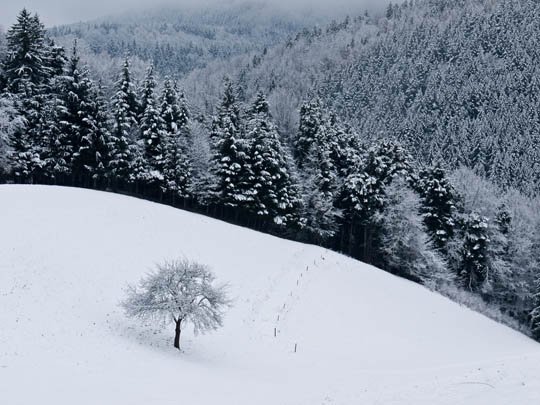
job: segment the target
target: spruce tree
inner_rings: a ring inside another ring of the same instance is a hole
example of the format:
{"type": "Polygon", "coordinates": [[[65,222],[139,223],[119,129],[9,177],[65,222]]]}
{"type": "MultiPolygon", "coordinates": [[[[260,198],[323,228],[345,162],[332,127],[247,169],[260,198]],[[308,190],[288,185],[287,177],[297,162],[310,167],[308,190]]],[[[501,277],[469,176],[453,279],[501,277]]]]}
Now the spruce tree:
{"type": "Polygon", "coordinates": [[[189,134],[189,114],[185,101],[182,95],[182,106],[179,102],[178,93],[170,79],[165,79],[163,94],[161,100],[161,118],[163,122],[164,136],[165,158],[163,164],[163,169],[165,188],[174,197],[187,198],[188,194],[190,177],[190,163],[187,154],[189,134]]]}
{"type": "Polygon", "coordinates": [[[372,261],[375,256],[377,248],[376,243],[380,236],[380,231],[377,217],[384,209],[386,202],[386,189],[397,176],[408,177],[410,170],[410,157],[399,144],[387,141],[382,141],[370,148],[362,159],[345,179],[341,188],[337,206],[343,210],[342,246],[350,255],[357,256],[368,262],[372,261]],[[361,243],[362,249],[358,250],[361,243]]]}
{"type": "Polygon", "coordinates": [[[117,90],[113,102],[113,111],[114,117],[111,138],[111,153],[110,170],[115,186],[120,183],[133,181],[132,167],[135,161],[135,157],[137,154],[137,137],[138,125],[137,120],[139,107],[133,84],[131,78],[129,60],[125,59],[123,67],[117,85],[117,90]]]}
{"type": "Polygon", "coordinates": [[[488,219],[474,212],[465,217],[462,224],[463,240],[463,245],[461,251],[461,258],[458,270],[458,275],[464,287],[472,291],[479,291],[487,279],[489,271],[489,248],[488,219]]]}
{"type": "Polygon", "coordinates": [[[448,242],[454,234],[455,222],[454,218],[457,200],[456,192],[448,179],[444,170],[438,164],[437,166],[421,171],[419,177],[417,184],[417,189],[422,199],[422,212],[428,232],[435,246],[444,252],[448,242]]]}
{"type": "Polygon", "coordinates": [[[87,70],[81,67],[76,43],[75,41],[66,72],[59,84],[60,88],[55,103],[55,117],[51,127],[52,140],[49,150],[49,158],[52,172],[56,177],[71,176],[70,184],[87,186],[94,185],[103,177],[108,153],[109,134],[106,125],[106,117],[104,107],[98,91],[89,76],[87,70]]]}
{"type": "Polygon", "coordinates": [[[259,93],[249,113],[249,120],[247,124],[247,136],[251,142],[250,153],[251,176],[249,180],[248,189],[253,195],[252,210],[256,215],[264,220],[268,220],[278,225],[285,225],[293,219],[298,205],[298,197],[296,188],[293,184],[289,171],[289,163],[287,159],[287,153],[281,143],[277,129],[270,116],[269,107],[264,94],[259,93]]]}
{"type": "Polygon", "coordinates": [[[91,116],[93,119],[93,125],[86,142],[83,142],[80,152],[80,159],[84,164],[86,170],[92,179],[94,187],[103,187],[106,181],[110,176],[111,141],[112,143],[111,135],[108,124],[109,118],[107,111],[107,104],[104,98],[103,90],[100,84],[92,89],[93,98],[95,101],[91,107],[91,116]],[[84,147],[86,143],[87,147],[84,147]]]}
{"type": "Polygon", "coordinates": [[[294,151],[299,167],[302,168],[308,155],[314,144],[318,146],[320,143],[318,139],[320,135],[319,130],[323,120],[321,106],[321,102],[319,98],[315,98],[310,101],[303,104],[300,110],[300,122],[298,132],[294,141],[294,151]]]}
{"type": "Polygon", "coordinates": [[[225,80],[224,93],[217,117],[214,119],[211,136],[213,153],[212,164],[212,170],[218,182],[215,187],[214,194],[219,204],[230,207],[247,207],[253,202],[253,192],[248,188],[249,180],[252,175],[249,159],[250,147],[249,143],[242,131],[239,109],[236,99],[234,88],[230,80],[225,80]]]}
{"type": "Polygon", "coordinates": [[[36,93],[39,87],[49,78],[51,73],[47,63],[48,51],[45,34],[45,29],[38,16],[33,15],[24,8],[17,17],[17,22],[7,31],[7,45],[8,51],[7,56],[3,62],[4,79],[6,82],[7,90],[12,93],[19,93],[27,95],[36,93]]]}
{"type": "Polygon", "coordinates": [[[10,144],[12,148],[12,152],[9,157],[10,164],[15,181],[32,183],[40,181],[43,177],[43,173],[46,165],[45,157],[48,145],[48,139],[44,136],[47,132],[45,117],[45,101],[43,95],[36,93],[33,84],[28,81],[20,83],[18,94],[14,96],[16,109],[21,118],[22,125],[18,126],[11,135],[10,144]]]}
{"type": "Polygon", "coordinates": [[[146,166],[145,175],[147,181],[154,184],[158,184],[159,187],[163,188],[166,145],[166,132],[164,128],[164,122],[157,104],[155,93],[156,84],[153,72],[153,65],[147,71],[143,85],[142,96],[142,101],[143,111],[140,120],[141,138],[143,146],[144,161],[146,166]]]}
{"type": "Polygon", "coordinates": [[[47,47],[44,27],[37,15],[33,16],[24,8],[17,18],[17,22],[7,31],[7,55],[2,62],[3,78],[7,91],[13,95],[15,107],[22,119],[23,125],[19,126],[11,135],[12,152],[10,156],[10,164],[16,181],[23,182],[34,182],[44,179],[45,161],[49,140],[46,136],[49,131],[47,123],[52,109],[48,103],[46,91],[51,77],[51,72],[47,62],[47,47]]]}
{"type": "Polygon", "coordinates": [[[58,77],[63,75],[67,62],[65,53],[65,49],[61,46],[57,45],[54,41],[49,38],[45,41],[47,41],[47,45],[45,49],[46,53],[45,55],[46,59],[46,63],[49,68],[48,74],[52,77],[58,77]]]}

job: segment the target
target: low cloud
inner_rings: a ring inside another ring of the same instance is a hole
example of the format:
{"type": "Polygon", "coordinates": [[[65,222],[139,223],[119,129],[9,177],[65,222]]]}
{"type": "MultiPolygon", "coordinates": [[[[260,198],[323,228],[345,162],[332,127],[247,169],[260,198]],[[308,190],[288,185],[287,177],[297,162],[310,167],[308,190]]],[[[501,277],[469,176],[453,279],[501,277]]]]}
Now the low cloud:
{"type": "MultiPolygon", "coordinates": [[[[231,3],[239,3],[246,2],[246,0],[73,0],[68,1],[62,0],[26,0],[22,2],[18,0],[1,0],[0,25],[5,27],[10,25],[15,21],[16,16],[23,7],[39,14],[44,23],[48,26],[71,23],[81,21],[85,21],[108,15],[127,13],[146,8],[158,6],[199,6],[203,4],[223,4],[227,1],[231,3]]],[[[258,0],[262,2],[268,2],[285,9],[307,9],[326,13],[330,12],[340,14],[344,14],[349,11],[354,11],[363,8],[383,6],[389,2],[384,0],[258,0]]]]}

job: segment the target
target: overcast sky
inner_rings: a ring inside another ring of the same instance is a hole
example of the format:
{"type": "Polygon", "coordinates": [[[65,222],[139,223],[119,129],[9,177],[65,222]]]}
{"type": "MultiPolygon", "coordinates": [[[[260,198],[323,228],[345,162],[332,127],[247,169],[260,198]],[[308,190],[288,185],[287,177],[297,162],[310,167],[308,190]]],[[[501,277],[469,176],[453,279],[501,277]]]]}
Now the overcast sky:
{"type": "MultiPolygon", "coordinates": [[[[120,13],[125,10],[144,9],[159,4],[177,5],[201,3],[201,0],[0,0],[0,25],[6,27],[14,22],[16,14],[24,7],[39,14],[43,22],[48,26],[89,20],[97,17],[120,13]]],[[[314,5],[318,8],[325,7],[334,9],[339,8],[353,8],[358,9],[361,4],[368,4],[385,3],[389,0],[264,0],[275,3],[283,7],[314,5]]],[[[240,0],[202,0],[207,2],[242,1],[240,0]]]]}

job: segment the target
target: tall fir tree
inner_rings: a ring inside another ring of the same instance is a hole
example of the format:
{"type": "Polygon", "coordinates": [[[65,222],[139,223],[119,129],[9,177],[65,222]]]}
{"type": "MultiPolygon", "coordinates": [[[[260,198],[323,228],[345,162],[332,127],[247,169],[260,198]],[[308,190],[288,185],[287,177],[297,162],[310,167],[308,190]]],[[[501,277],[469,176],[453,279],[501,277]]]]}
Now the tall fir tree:
{"type": "Polygon", "coordinates": [[[234,87],[230,80],[225,80],[224,93],[218,114],[213,123],[211,136],[213,155],[211,168],[217,180],[214,190],[215,199],[218,204],[229,207],[247,207],[253,202],[253,192],[248,188],[249,180],[252,175],[249,159],[250,147],[249,143],[245,136],[240,120],[240,109],[237,103],[234,87]]]}
{"type": "Polygon", "coordinates": [[[51,175],[58,181],[74,185],[92,186],[96,184],[104,174],[107,159],[109,138],[104,107],[94,83],[88,76],[87,70],[81,67],[76,41],[65,73],[58,83],[58,89],[54,96],[53,109],[54,115],[49,124],[50,144],[47,157],[48,169],[51,175]]]}
{"type": "Polygon", "coordinates": [[[343,211],[342,247],[350,254],[368,262],[372,262],[376,256],[377,250],[377,241],[381,235],[377,217],[384,209],[386,202],[386,189],[397,176],[409,177],[410,170],[410,157],[399,144],[387,141],[382,141],[370,148],[356,167],[345,179],[341,188],[337,204],[343,211]]]}
{"type": "Polygon", "coordinates": [[[129,59],[125,58],[120,77],[117,83],[117,90],[113,102],[113,111],[114,117],[111,138],[111,153],[110,170],[113,181],[113,187],[123,183],[133,181],[133,168],[138,152],[137,148],[138,130],[138,125],[137,121],[139,110],[139,106],[133,82],[132,84],[129,59]]]}
{"type": "Polygon", "coordinates": [[[156,184],[163,189],[165,156],[166,150],[166,132],[164,128],[165,123],[157,104],[155,93],[156,83],[154,76],[154,67],[150,66],[147,71],[142,90],[142,114],[140,120],[141,138],[143,146],[144,160],[146,167],[144,176],[149,183],[156,184]]]}
{"type": "Polygon", "coordinates": [[[33,15],[24,8],[17,17],[17,22],[7,31],[7,44],[8,50],[6,58],[2,63],[7,90],[12,93],[35,94],[51,75],[50,69],[48,65],[48,50],[44,27],[37,15],[33,15]]]}
{"type": "Polygon", "coordinates": [[[284,226],[294,221],[296,216],[299,203],[297,190],[291,178],[287,152],[281,143],[279,135],[270,115],[268,103],[264,94],[259,93],[249,113],[249,119],[247,123],[247,137],[251,141],[250,150],[250,157],[251,175],[248,188],[253,194],[252,210],[258,217],[277,225],[284,226]]]}
{"type": "Polygon", "coordinates": [[[101,83],[93,87],[91,91],[94,102],[91,106],[90,115],[93,119],[92,126],[87,138],[83,140],[80,152],[80,159],[84,164],[85,169],[91,177],[93,182],[93,187],[104,187],[110,176],[110,166],[112,139],[108,124],[109,118],[107,111],[107,104],[105,100],[101,83]]]}
{"type": "Polygon", "coordinates": [[[319,139],[320,133],[320,128],[323,122],[323,116],[320,98],[315,98],[305,103],[300,107],[300,120],[298,132],[294,141],[294,154],[300,168],[303,168],[305,162],[314,144],[317,146],[321,143],[319,139]]]}
{"type": "Polygon", "coordinates": [[[489,259],[489,242],[488,219],[474,212],[467,215],[463,220],[462,226],[463,238],[463,245],[460,252],[460,261],[458,265],[458,275],[464,287],[472,291],[479,291],[488,278],[490,266],[489,259]]]}
{"type": "Polygon", "coordinates": [[[186,199],[189,195],[190,167],[189,159],[187,155],[189,134],[189,113],[183,97],[181,98],[182,104],[180,104],[178,94],[174,84],[168,78],[165,80],[163,94],[161,100],[161,118],[163,122],[165,141],[165,156],[163,169],[165,188],[167,192],[171,193],[174,199],[178,197],[186,199]]]}
{"type": "Polygon", "coordinates": [[[338,229],[341,212],[335,205],[339,190],[339,178],[336,165],[332,158],[331,145],[325,141],[329,128],[321,124],[318,130],[318,139],[311,146],[303,160],[302,167],[302,193],[303,207],[302,212],[303,226],[306,231],[315,237],[318,243],[322,243],[334,236],[338,229]]]}
{"type": "Polygon", "coordinates": [[[422,199],[422,212],[427,229],[434,244],[440,250],[445,251],[448,241],[452,238],[456,224],[454,219],[457,201],[457,196],[455,191],[449,180],[447,179],[445,171],[437,164],[435,167],[426,169],[420,172],[416,188],[422,199]]]}
{"type": "Polygon", "coordinates": [[[43,180],[45,176],[46,164],[46,155],[49,142],[47,135],[49,131],[47,124],[52,110],[47,98],[52,72],[49,65],[47,41],[44,27],[37,15],[32,15],[24,8],[17,18],[17,22],[7,31],[7,54],[2,63],[3,79],[7,92],[11,93],[15,102],[15,107],[23,122],[11,136],[12,152],[10,156],[10,165],[13,169],[15,180],[21,182],[33,182],[43,180]]]}

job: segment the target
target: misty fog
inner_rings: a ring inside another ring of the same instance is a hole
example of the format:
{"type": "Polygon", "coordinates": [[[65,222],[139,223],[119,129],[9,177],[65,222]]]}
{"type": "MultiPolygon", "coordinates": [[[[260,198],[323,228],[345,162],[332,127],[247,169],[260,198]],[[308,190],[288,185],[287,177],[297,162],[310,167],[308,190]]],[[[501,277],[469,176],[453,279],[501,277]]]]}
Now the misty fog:
{"type": "MultiPolygon", "coordinates": [[[[48,26],[84,21],[100,17],[145,9],[158,6],[199,6],[216,4],[223,4],[227,1],[231,3],[238,3],[247,2],[245,0],[109,0],[71,0],[67,2],[63,0],[14,0],[2,0],[0,15],[0,26],[6,27],[13,23],[18,12],[24,7],[39,14],[43,22],[48,26]]],[[[364,8],[382,7],[389,2],[386,0],[263,0],[284,9],[316,12],[323,13],[344,14],[348,12],[356,12],[364,8]]]]}

